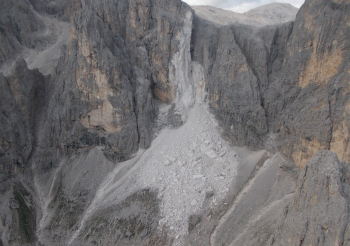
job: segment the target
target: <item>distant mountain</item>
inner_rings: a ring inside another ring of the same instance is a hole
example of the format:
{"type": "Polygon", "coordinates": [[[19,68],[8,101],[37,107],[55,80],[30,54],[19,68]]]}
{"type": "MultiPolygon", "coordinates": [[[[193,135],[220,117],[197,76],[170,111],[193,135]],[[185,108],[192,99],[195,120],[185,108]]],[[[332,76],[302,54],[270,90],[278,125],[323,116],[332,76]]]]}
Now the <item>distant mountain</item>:
{"type": "Polygon", "coordinates": [[[270,4],[261,6],[243,13],[242,14],[227,10],[225,10],[211,6],[191,6],[195,11],[197,15],[218,25],[239,24],[251,25],[255,26],[276,25],[295,20],[296,14],[299,9],[289,4],[283,3],[272,3],[270,4]]]}
{"type": "Polygon", "coordinates": [[[283,23],[291,21],[294,21],[297,13],[299,9],[287,3],[272,3],[270,4],[261,6],[257,8],[248,11],[244,13],[244,15],[261,23],[265,25],[274,25],[283,23]]]}

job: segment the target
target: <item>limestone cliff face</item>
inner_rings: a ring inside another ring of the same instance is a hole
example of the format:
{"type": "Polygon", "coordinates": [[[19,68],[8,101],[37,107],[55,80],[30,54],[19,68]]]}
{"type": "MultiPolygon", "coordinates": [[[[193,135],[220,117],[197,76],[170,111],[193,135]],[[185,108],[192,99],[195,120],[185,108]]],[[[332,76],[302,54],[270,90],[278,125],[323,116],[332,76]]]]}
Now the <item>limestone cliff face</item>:
{"type": "MultiPolygon", "coordinates": [[[[1,30],[2,34],[0,66],[5,75],[11,74],[11,61],[18,56],[25,56],[25,52],[40,52],[53,43],[59,33],[52,33],[53,29],[49,25],[48,13],[52,18],[71,19],[69,42],[52,75],[49,79],[45,104],[46,115],[39,132],[31,134],[33,139],[20,141],[23,145],[28,145],[34,138],[38,145],[38,151],[46,156],[51,156],[43,166],[50,165],[71,150],[99,145],[106,146],[110,157],[114,160],[124,160],[139,148],[148,148],[152,139],[153,123],[158,110],[154,105],[155,99],[166,103],[175,102],[176,106],[174,114],[180,114],[180,122],[185,120],[187,108],[193,105],[193,86],[190,80],[190,41],[192,25],[192,11],[189,6],[179,1],[120,1],[116,4],[112,1],[31,1],[19,2],[15,1],[1,3],[1,30]]],[[[51,56],[58,56],[55,52],[51,56]]]]}
{"type": "Polygon", "coordinates": [[[336,152],[342,161],[348,161],[348,120],[347,111],[348,99],[347,92],[349,77],[349,3],[330,1],[306,1],[297,16],[295,23],[288,23],[278,26],[264,27],[260,29],[252,27],[234,25],[218,28],[197,16],[195,26],[192,40],[193,52],[193,59],[201,63],[206,70],[207,88],[210,102],[226,133],[233,142],[257,148],[266,147],[281,151],[284,156],[302,166],[320,149],[327,149],[336,152]]]}
{"type": "Polygon", "coordinates": [[[243,52],[236,40],[236,34],[234,28],[229,26],[218,28],[211,24],[197,17],[194,22],[195,27],[192,40],[193,44],[192,58],[202,64],[205,70],[206,80],[206,89],[208,92],[208,98],[211,104],[213,110],[225,130],[225,135],[234,142],[255,147],[262,147],[263,139],[267,132],[267,127],[265,115],[261,100],[260,84],[254,70],[248,63],[248,59],[243,52]]]}
{"type": "Polygon", "coordinates": [[[185,59],[181,53],[182,40],[186,39],[183,28],[189,28],[187,32],[190,36],[192,13],[188,6],[178,1],[161,2],[139,1],[120,1],[116,4],[112,1],[82,1],[82,8],[73,17],[70,32],[70,41],[64,55],[61,59],[51,80],[55,86],[49,105],[46,126],[43,131],[42,149],[48,144],[66,151],[73,149],[96,145],[108,146],[114,154],[114,159],[122,160],[140,148],[148,148],[152,139],[152,125],[157,111],[154,105],[154,97],[166,102],[174,101],[177,96],[177,89],[179,82],[174,79],[179,71],[189,71],[189,67],[179,68],[174,60],[185,59]]]}
{"type": "Polygon", "coordinates": [[[0,214],[8,218],[1,227],[1,233],[12,228],[0,242],[7,242],[17,233],[28,232],[29,236],[18,240],[18,244],[32,243],[37,234],[43,242],[54,242],[56,231],[60,238],[58,245],[69,236],[69,230],[78,220],[95,194],[97,187],[116,162],[127,159],[140,148],[148,148],[151,142],[157,109],[155,101],[174,103],[173,112],[186,117],[186,109],[193,105],[193,87],[189,78],[191,73],[190,42],[192,23],[192,11],[189,6],[177,0],[169,1],[48,1],[24,1],[23,9],[13,2],[3,3],[2,11],[7,13],[2,16],[1,29],[5,42],[1,42],[1,67],[27,49],[41,49],[47,45],[37,46],[38,35],[47,28],[44,15],[49,14],[53,17],[71,21],[68,46],[63,47],[63,52],[53,73],[46,78],[36,70],[32,71],[28,70],[24,61],[19,63],[13,71],[6,69],[6,77],[1,74],[1,109],[0,152],[1,182],[7,185],[2,196],[1,206],[8,208],[7,204],[17,189],[9,178],[24,171],[34,170],[35,176],[30,173],[20,183],[28,182],[31,186],[24,185],[19,192],[19,197],[33,195],[35,202],[47,199],[53,202],[40,204],[41,211],[33,209],[39,204],[27,204],[33,213],[46,211],[38,221],[31,220],[30,231],[21,227],[24,223],[20,215],[21,207],[9,212],[1,209],[0,214]],[[82,179],[77,183],[70,183],[73,176],[66,176],[71,170],[71,163],[85,165],[86,174],[93,171],[92,176],[83,175],[91,184],[90,189],[81,183],[82,179]],[[66,218],[68,209],[75,209],[75,215],[69,223],[59,222],[61,217],[66,218]],[[90,159],[89,150],[96,146],[104,148],[95,156],[101,159],[90,159]],[[84,153],[81,161],[75,160],[75,154],[80,151],[84,153]],[[11,228],[11,222],[19,215],[18,225],[11,228]],[[105,167],[96,164],[103,159],[106,163],[105,167]],[[46,213],[56,214],[53,218],[46,217],[46,213]],[[95,169],[102,172],[97,179],[95,169]],[[85,198],[75,200],[78,193],[85,198]],[[27,39],[33,31],[33,41],[27,39]],[[88,168],[87,162],[94,165],[93,169],[88,168]],[[74,161],[70,161],[69,156],[73,156],[74,161]]]}
{"type": "Polygon", "coordinates": [[[278,88],[266,97],[268,101],[267,108],[270,116],[275,111],[279,112],[270,120],[275,122],[272,130],[281,134],[281,145],[280,149],[284,155],[302,166],[320,149],[327,149],[336,152],[341,161],[349,161],[347,140],[349,118],[347,110],[348,100],[347,90],[349,81],[349,40],[348,36],[349,30],[349,6],[347,2],[325,1],[306,1],[298,14],[292,33],[287,44],[283,68],[272,78],[270,87],[278,88]],[[275,97],[284,105],[282,110],[278,110],[275,97]],[[278,97],[281,88],[284,93],[278,97]]]}
{"type": "MultiPolygon", "coordinates": [[[[50,92],[52,93],[48,102],[46,120],[38,136],[38,149],[33,159],[40,159],[40,165],[35,165],[36,171],[41,174],[36,180],[41,187],[51,180],[51,189],[42,189],[44,199],[55,199],[43,207],[45,212],[38,227],[40,241],[55,246],[55,235],[59,235],[59,242],[68,241],[94,196],[98,186],[117,162],[126,160],[140,148],[148,148],[152,142],[155,119],[157,112],[156,101],[174,102],[175,111],[181,115],[192,104],[185,99],[192,100],[186,95],[192,87],[189,80],[190,66],[190,39],[192,23],[192,10],[185,4],[180,1],[82,1],[82,8],[76,12],[72,18],[69,43],[50,80],[50,92]],[[67,175],[72,169],[78,168],[84,174],[76,182],[73,176],[67,175]],[[54,176],[48,171],[59,166],[54,176]],[[67,215],[73,208],[75,213],[68,219],[67,215]],[[76,152],[81,152],[82,156],[77,160],[76,152]],[[72,156],[71,160],[61,159],[65,156],[72,156]],[[94,146],[101,146],[103,150],[97,151],[94,146]],[[84,194],[80,199],[76,199],[77,194],[84,194]],[[91,186],[87,187],[83,182],[90,182],[91,186]],[[68,220],[59,221],[60,216],[68,220]],[[54,218],[45,214],[54,214],[54,218]],[[97,153],[95,159],[92,153],[97,153]],[[69,201],[67,205],[64,201],[69,201]]],[[[158,217],[150,218],[149,224],[153,227],[158,217]]]]}
{"type": "MultiPolygon", "coordinates": [[[[222,201],[215,201],[215,207],[208,206],[215,191],[206,192],[203,208],[188,218],[188,234],[181,236],[183,245],[300,245],[304,243],[318,245],[349,245],[349,172],[347,167],[350,160],[349,147],[350,15],[350,1],[306,0],[294,21],[275,26],[216,25],[197,16],[189,6],[179,0],[73,0],[0,1],[0,92],[0,245],[53,245],[98,244],[100,240],[106,244],[141,245],[173,245],[172,229],[160,226],[162,198],[161,191],[131,186],[120,188],[124,182],[135,183],[131,173],[146,162],[162,165],[153,160],[141,159],[138,150],[150,148],[157,126],[180,127],[186,120],[191,107],[196,103],[207,103],[219,122],[223,137],[235,145],[248,147],[255,150],[265,149],[272,153],[234,158],[241,162],[235,178],[221,172],[216,181],[232,179],[232,184],[222,201]],[[40,55],[55,46],[48,54],[60,57],[44,75],[37,70],[29,70],[24,60],[13,61],[29,52],[40,55]],[[65,21],[59,35],[50,24],[52,20],[65,21]],[[57,42],[59,36],[66,33],[68,38],[57,42]]],[[[190,159],[178,162],[182,166],[189,162],[196,166],[201,158],[218,165],[227,151],[212,152],[201,157],[190,155],[190,159]]],[[[211,144],[202,130],[204,144],[194,142],[199,153],[211,144]]],[[[201,173],[190,177],[193,182],[207,182],[201,173]]],[[[170,157],[165,166],[175,164],[170,157]]],[[[183,181],[179,176],[173,182],[183,181]]],[[[195,199],[191,206],[199,205],[195,199]]]]}

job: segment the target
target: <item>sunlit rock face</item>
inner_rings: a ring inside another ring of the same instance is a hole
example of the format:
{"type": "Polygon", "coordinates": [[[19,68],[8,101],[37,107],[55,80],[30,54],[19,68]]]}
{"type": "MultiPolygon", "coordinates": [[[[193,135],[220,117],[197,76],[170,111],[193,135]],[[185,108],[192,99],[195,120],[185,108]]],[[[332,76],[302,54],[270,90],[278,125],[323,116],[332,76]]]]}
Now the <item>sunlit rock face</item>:
{"type": "Polygon", "coordinates": [[[291,81],[294,88],[299,88],[288,96],[292,102],[288,105],[288,115],[281,117],[275,129],[280,129],[284,136],[290,135],[295,138],[287,137],[291,141],[284,141],[280,149],[284,155],[302,166],[320,149],[326,149],[336,152],[340,160],[348,162],[349,158],[345,139],[348,131],[347,117],[349,69],[349,54],[347,50],[349,43],[348,35],[349,27],[349,3],[332,1],[307,1],[300,10],[294,25],[293,31],[287,46],[285,68],[280,71],[280,76],[289,72],[289,77],[285,76],[281,81],[291,81]],[[336,29],[328,28],[337,25],[336,29]]]}

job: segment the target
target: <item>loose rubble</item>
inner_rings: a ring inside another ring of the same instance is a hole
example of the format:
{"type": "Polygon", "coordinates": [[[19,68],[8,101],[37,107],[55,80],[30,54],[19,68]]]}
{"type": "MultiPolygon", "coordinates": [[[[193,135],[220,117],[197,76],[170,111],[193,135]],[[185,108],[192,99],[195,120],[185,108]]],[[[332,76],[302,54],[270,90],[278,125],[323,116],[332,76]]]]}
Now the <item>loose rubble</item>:
{"type": "Polygon", "coordinates": [[[138,181],[140,188],[148,187],[160,190],[159,197],[162,197],[162,212],[164,217],[159,223],[159,230],[165,225],[175,239],[174,245],[183,245],[183,238],[187,233],[189,216],[200,212],[203,203],[206,198],[206,194],[214,194],[206,199],[210,199],[210,206],[214,206],[223,199],[235,176],[238,163],[235,157],[236,153],[221,138],[216,128],[216,123],[205,107],[197,104],[192,110],[187,122],[180,128],[175,130],[169,129],[163,130],[155,140],[149,150],[148,149],[140,160],[142,164],[137,172],[135,180],[138,181]]]}

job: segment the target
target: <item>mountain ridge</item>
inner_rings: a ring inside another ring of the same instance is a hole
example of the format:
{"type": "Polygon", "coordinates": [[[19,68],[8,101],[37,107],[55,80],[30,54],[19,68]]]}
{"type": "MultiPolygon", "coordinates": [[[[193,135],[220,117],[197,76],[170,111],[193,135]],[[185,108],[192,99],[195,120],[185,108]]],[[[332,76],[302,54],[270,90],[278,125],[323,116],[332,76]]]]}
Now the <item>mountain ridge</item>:
{"type": "Polygon", "coordinates": [[[238,13],[228,10],[218,8],[211,6],[207,6],[199,5],[191,6],[199,16],[218,25],[242,24],[247,25],[251,25],[255,26],[260,27],[267,25],[276,25],[295,20],[296,12],[297,14],[298,9],[291,5],[286,3],[271,3],[250,10],[243,13],[238,13]]]}

